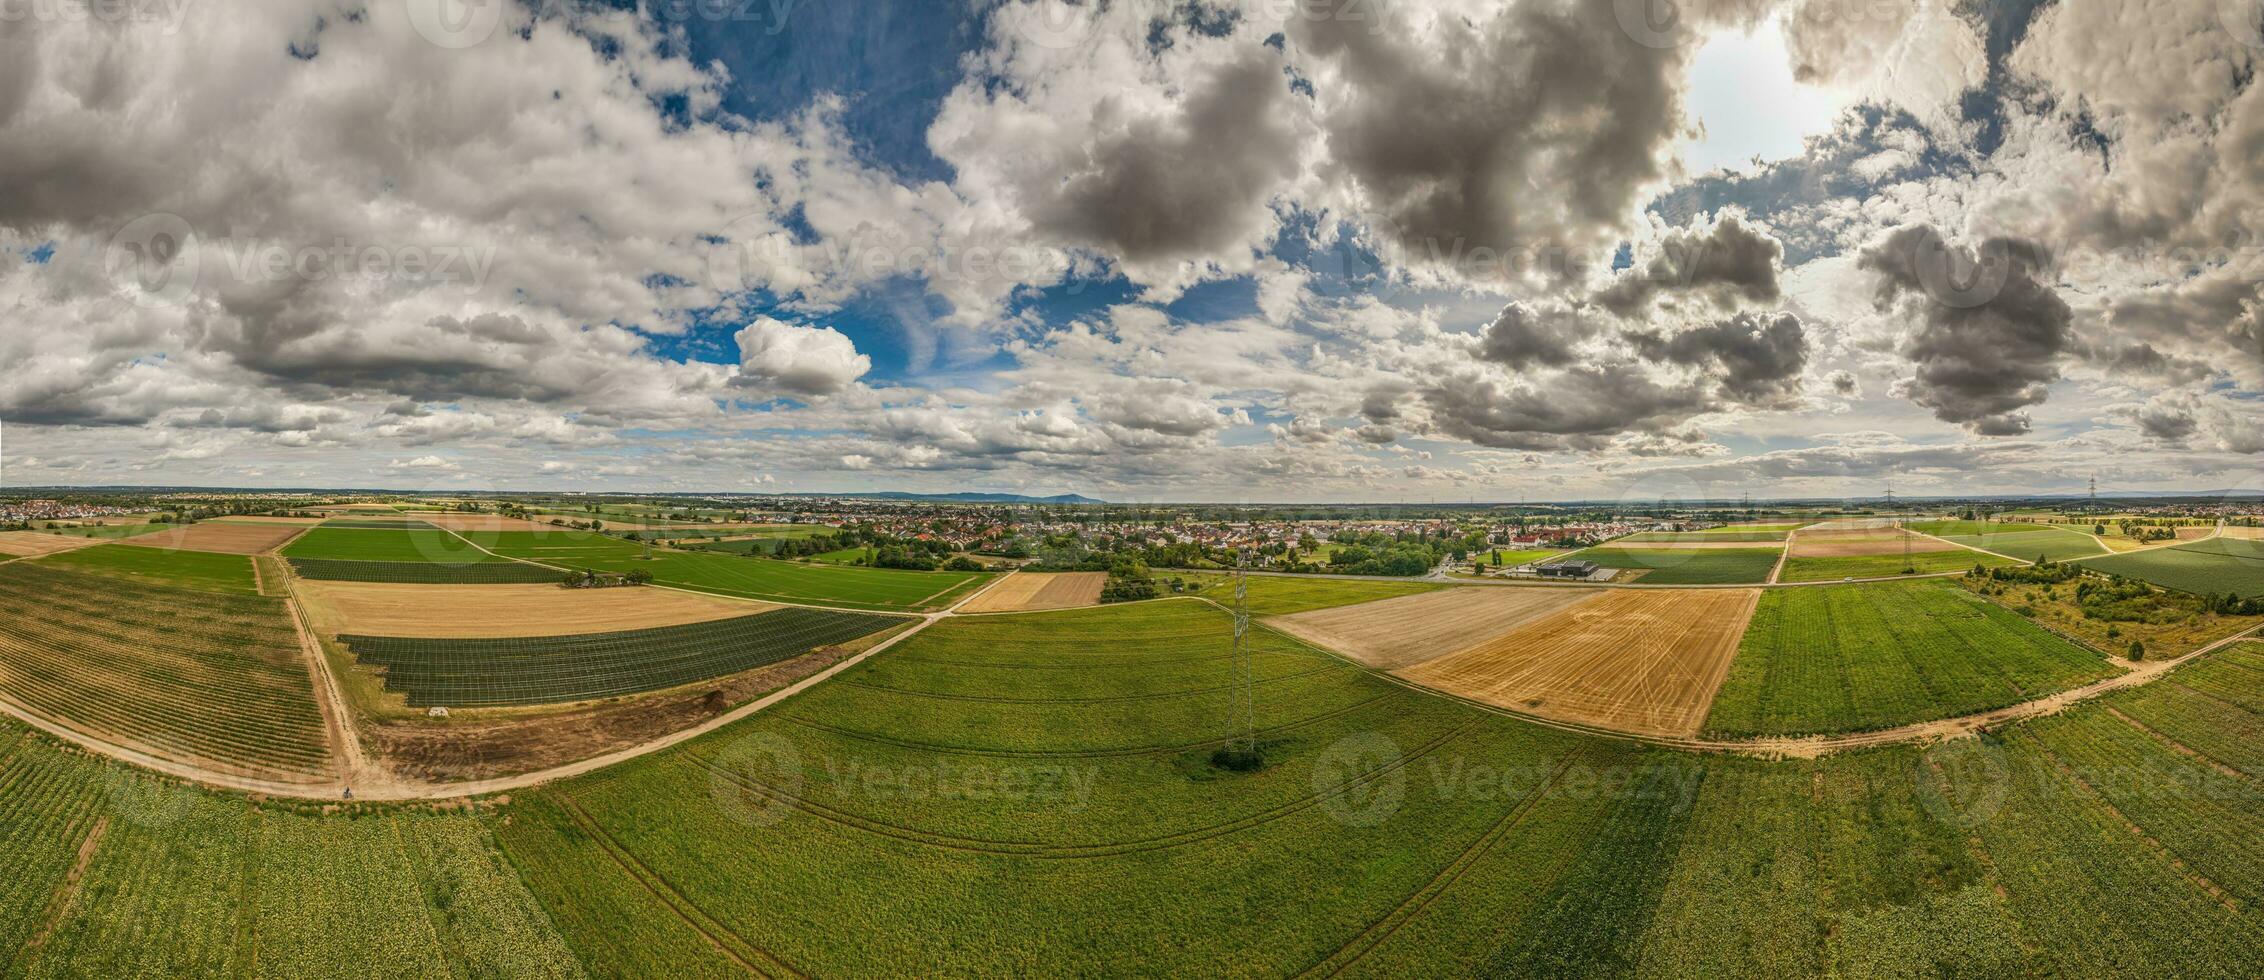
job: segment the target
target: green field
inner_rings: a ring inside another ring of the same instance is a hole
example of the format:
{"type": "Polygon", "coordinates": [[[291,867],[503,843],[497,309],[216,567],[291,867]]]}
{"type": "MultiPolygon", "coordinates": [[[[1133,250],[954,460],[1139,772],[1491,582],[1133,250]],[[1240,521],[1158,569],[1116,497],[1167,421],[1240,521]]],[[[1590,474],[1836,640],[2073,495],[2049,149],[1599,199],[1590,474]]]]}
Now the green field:
{"type": "Polygon", "coordinates": [[[1586,550],[1567,556],[1565,560],[1586,560],[1613,569],[1648,569],[1636,582],[1651,585],[1761,584],[1765,582],[1781,556],[1781,549],[1771,548],[1693,549],[1643,549],[1605,546],[1586,550]]]}
{"type": "Polygon", "coordinates": [[[1615,539],[1613,543],[1695,542],[1783,542],[1800,524],[1776,525],[1739,525],[1684,532],[1643,532],[1615,539]]]}
{"type": "Polygon", "coordinates": [[[820,647],[846,643],[909,621],[900,617],[799,608],[783,608],[748,616],[687,625],[598,634],[511,639],[414,639],[343,635],[338,638],[362,665],[383,668],[385,689],[404,693],[410,706],[470,707],[556,703],[618,696],[690,684],[782,661],[820,647]]]}
{"type": "Polygon", "coordinates": [[[945,622],[785,707],[667,754],[514,798],[496,835],[589,970],[605,976],[722,975],[744,962],[770,973],[825,975],[1367,975],[1634,976],[2251,975],[2264,966],[2264,920],[2248,896],[2264,894],[2254,850],[2255,793],[2090,706],[2005,737],[1788,763],[1688,755],[1546,731],[1395,687],[1272,638],[1258,650],[1258,722],[1272,764],[1257,775],[1228,775],[1206,765],[1208,749],[1234,730],[1220,692],[1235,685],[1223,614],[1169,601],[1074,613],[945,622]],[[2162,793],[2130,780],[2088,782],[2075,757],[2213,792],[2162,793]],[[2230,907],[2194,883],[2203,875],[2235,900],[2230,907]],[[1096,649],[1091,635],[1127,638],[1096,649]]]}
{"type": "Polygon", "coordinates": [[[471,564],[443,564],[424,562],[379,562],[318,559],[292,559],[290,563],[298,577],[311,580],[398,584],[459,585],[544,584],[561,582],[566,573],[547,568],[511,561],[494,561],[471,564]]]}
{"type": "Polygon", "coordinates": [[[2120,673],[2104,658],[2037,627],[2013,613],[1948,583],[1917,582],[1770,590],[1763,595],[1709,716],[1707,730],[1720,736],[1793,735],[1876,729],[1974,713],[2036,698],[2120,673]]]}
{"type": "Polygon", "coordinates": [[[1907,562],[1900,554],[1844,557],[1792,557],[1787,559],[1778,581],[1786,583],[1839,581],[1844,578],[1862,579],[1891,578],[1904,574],[1905,567],[1915,568],[1914,575],[1967,571],[1978,565],[1982,567],[1997,567],[2021,564],[2017,560],[1961,549],[1953,551],[1913,553],[1907,562]]]}
{"type": "Polygon", "coordinates": [[[1209,749],[1237,731],[1229,617],[1196,602],[1166,601],[1071,612],[948,620],[775,709],[669,750],[476,809],[358,806],[336,815],[184,789],[66,750],[0,720],[0,971],[10,976],[250,976],[1221,975],[1781,977],[1818,976],[2254,976],[2264,973],[2264,854],[2256,846],[2264,756],[2264,646],[2225,652],[2150,685],[1978,738],[1784,762],[1690,754],[1547,730],[1400,687],[1260,629],[1251,662],[1266,770],[1234,775],[1208,765],[1209,749]]]}
{"type": "Polygon", "coordinates": [[[502,555],[567,568],[623,572],[639,568],[652,572],[657,583],[700,591],[765,600],[813,603],[879,611],[916,611],[946,607],[990,579],[987,573],[932,572],[855,568],[653,548],[648,560],[641,545],[595,533],[547,530],[480,534],[481,544],[502,555]]]}
{"type": "Polygon", "coordinates": [[[1910,521],[1903,526],[1919,533],[1942,537],[1961,536],[1986,536],[2027,532],[2059,530],[2052,525],[2020,522],[1996,522],[1972,520],[1910,521]]]}
{"type": "Polygon", "coordinates": [[[328,764],[324,722],[314,697],[308,665],[284,600],[237,597],[140,584],[20,562],[0,567],[0,694],[48,718],[106,740],[134,745],[159,756],[215,762],[272,778],[294,779],[323,774],[328,764]]]}
{"type": "Polygon", "coordinates": [[[2080,561],[2085,567],[2145,581],[2165,588],[2199,594],[2231,592],[2245,597],[2264,595],[2264,553],[2257,542],[2220,538],[2167,548],[2159,548],[2080,561]]]}
{"type": "Polygon", "coordinates": [[[477,813],[374,810],[354,819],[307,815],[169,784],[55,747],[9,723],[0,724],[0,832],[0,867],[0,974],[28,977],[582,976],[580,964],[494,845],[488,827],[477,813]]]}
{"type": "Polygon", "coordinates": [[[248,556],[139,547],[128,545],[103,545],[39,558],[36,562],[78,571],[93,572],[134,581],[214,592],[258,595],[258,587],[248,556]]]}
{"type": "Polygon", "coordinates": [[[120,524],[77,527],[66,527],[51,529],[36,526],[32,529],[39,533],[91,539],[116,539],[134,537],[171,529],[176,525],[151,523],[153,524],[120,524]]]}
{"type": "MultiPolygon", "coordinates": [[[[1442,583],[1342,579],[1289,575],[1250,575],[1248,579],[1248,609],[1253,616],[1275,616],[1369,602],[1432,591],[1450,586],[1442,583]]],[[[1176,577],[1196,587],[1193,594],[1230,605],[1234,596],[1231,576],[1213,573],[1192,573],[1173,570],[1158,570],[1157,577],[1165,579],[1176,577]]]]}
{"type": "Polygon", "coordinates": [[[2002,530],[2003,525],[1993,525],[1987,534],[1943,534],[1937,535],[1951,542],[1979,548],[2024,561],[2061,561],[2106,554],[2106,548],[2090,535],[2065,529],[2015,530],[2002,530]]]}
{"type": "Polygon", "coordinates": [[[292,542],[282,553],[284,557],[346,561],[409,562],[464,565],[509,560],[481,551],[464,538],[430,525],[407,528],[367,529],[326,525],[309,531],[292,542]]]}
{"type": "Polygon", "coordinates": [[[848,565],[855,564],[863,560],[873,553],[870,549],[863,547],[839,549],[810,556],[809,560],[822,563],[848,565]]]}

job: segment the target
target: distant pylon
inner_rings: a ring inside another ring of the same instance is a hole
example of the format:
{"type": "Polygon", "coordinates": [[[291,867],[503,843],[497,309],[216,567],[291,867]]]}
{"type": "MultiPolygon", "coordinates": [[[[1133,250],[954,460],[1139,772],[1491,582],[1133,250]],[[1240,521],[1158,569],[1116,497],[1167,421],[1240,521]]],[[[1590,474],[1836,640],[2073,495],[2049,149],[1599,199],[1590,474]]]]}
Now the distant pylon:
{"type": "Polygon", "coordinates": [[[1237,563],[1235,597],[1235,653],[1242,670],[1243,741],[1247,749],[1255,752],[1254,662],[1248,645],[1249,615],[1247,600],[1247,575],[1248,561],[1246,552],[1237,563]]]}

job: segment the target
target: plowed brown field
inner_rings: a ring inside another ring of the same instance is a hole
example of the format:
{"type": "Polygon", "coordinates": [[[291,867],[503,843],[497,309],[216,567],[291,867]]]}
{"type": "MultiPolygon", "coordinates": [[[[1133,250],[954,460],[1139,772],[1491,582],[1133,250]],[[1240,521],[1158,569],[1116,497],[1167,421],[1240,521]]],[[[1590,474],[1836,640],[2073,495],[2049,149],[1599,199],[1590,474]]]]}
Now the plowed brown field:
{"type": "Polygon", "coordinates": [[[35,557],[63,552],[106,543],[106,539],[73,537],[59,535],[12,531],[0,533],[0,556],[35,557]]]}
{"type": "Polygon", "coordinates": [[[1469,587],[1421,594],[1273,618],[1265,622],[1276,629],[1380,669],[1394,669],[1412,666],[1481,644],[1529,622],[1602,596],[1603,590],[1567,588],[1501,588],[1469,587]]]}
{"type": "Polygon", "coordinates": [[[1759,590],[1612,590],[1598,598],[1557,611],[1495,640],[1397,672],[1406,679],[1457,695],[1535,715],[1608,729],[1661,736],[1687,736],[1697,733],[1726,674],[1760,594],[1759,590]]]}
{"type": "Polygon", "coordinates": [[[1900,554],[1904,551],[1904,538],[1909,538],[1909,550],[1914,553],[1928,553],[1960,550],[1957,545],[1942,540],[1889,527],[1848,530],[1804,530],[1793,536],[1790,557],[1845,557],[1900,554]]]}
{"type": "Polygon", "coordinates": [[[765,612],[776,605],[653,588],[574,590],[551,585],[501,585],[476,587],[300,581],[294,587],[318,630],[331,635],[342,633],[396,637],[453,638],[532,637],[622,631],[711,621],[765,612]]]}
{"type": "Polygon", "coordinates": [[[1083,607],[1097,604],[1107,579],[1107,573],[1016,573],[960,608],[960,612],[973,613],[1035,611],[1083,607]]]}
{"type": "Polygon", "coordinates": [[[154,533],[122,539],[116,543],[139,547],[243,555],[265,553],[291,540],[307,529],[303,526],[270,524],[229,524],[206,522],[154,533]]]}

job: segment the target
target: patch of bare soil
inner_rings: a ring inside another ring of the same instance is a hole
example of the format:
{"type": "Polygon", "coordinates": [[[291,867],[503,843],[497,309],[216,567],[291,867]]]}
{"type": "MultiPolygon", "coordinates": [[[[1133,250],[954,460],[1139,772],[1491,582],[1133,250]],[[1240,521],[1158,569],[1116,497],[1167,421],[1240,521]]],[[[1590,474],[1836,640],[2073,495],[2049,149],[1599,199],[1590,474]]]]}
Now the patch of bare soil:
{"type": "Polygon", "coordinates": [[[825,648],[783,663],[686,689],[564,712],[487,722],[435,723],[406,722],[366,725],[363,730],[368,746],[397,777],[413,781],[447,782],[498,778],[542,770],[632,747],[698,725],[743,703],[794,684],[856,654],[866,643],[825,648]]]}

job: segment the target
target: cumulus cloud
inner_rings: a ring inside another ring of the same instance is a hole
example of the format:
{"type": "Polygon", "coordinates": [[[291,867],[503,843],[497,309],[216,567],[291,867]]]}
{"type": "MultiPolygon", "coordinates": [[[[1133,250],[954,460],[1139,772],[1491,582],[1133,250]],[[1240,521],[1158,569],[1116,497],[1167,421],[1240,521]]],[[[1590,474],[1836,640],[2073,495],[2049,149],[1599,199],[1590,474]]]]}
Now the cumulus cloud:
{"type": "Polygon", "coordinates": [[[1601,333],[1602,329],[1593,316],[1580,309],[1552,303],[1537,305],[1511,302],[1483,332],[1478,354],[1481,359],[1503,365],[1514,370],[1535,366],[1564,367],[1576,360],[1578,344],[1601,333]]]}
{"type": "Polygon", "coordinates": [[[1593,296],[1591,300],[1621,316],[1631,316],[1658,297],[1690,296],[1727,310],[1741,304],[1771,304],[1780,298],[1779,274],[1784,247],[1768,233],[1752,227],[1734,211],[1707,225],[1696,223],[1667,233],[1654,245],[1650,255],[1593,296]]]}
{"type": "Polygon", "coordinates": [[[802,396],[821,396],[840,393],[871,370],[871,358],[858,352],[850,338],[831,328],[790,325],[766,316],[757,318],[733,335],[739,349],[743,383],[802,396]]]}
{"type": "Polygon", "coordinates": [[[1668,149],[1683,127],[1681,88],[1689,44],[1642,44],[1615,15],[1614,4],[1581,0],[1530,0],[1484,12],[1394,5],[1381,25],[1355,14],[1381,5],[1341,0],[1294,19],[1287,34],[1311,75],[1330,162],[1350,184],[1353,198],[1413,264],[1450,265],[1480,249],[1545,257],[1554,250],[1592,252],[1614,239],[1634,211],[1640,191],[1668,175],[1668,149]]]}
{"type": "Polygon", "coordinates": [[[1721,396],[1731,402],[1760,407],[1783,407],[1798,403],[1799,382],[1808,359],[1809,345],[1805,328],[1799,318],[1787,312],[1770,315],[1742,313],[1723,321],[1667,335],[1649,331],[1631,335],[1639,351],[1647,358],[1701,369],[1719,382],[1721,396]]]}
{"type": "Polygon", "coordinates": [[[2004,238],[1988,239],[1977,248],[1951,243],[1932,226],[1921,225],[1895,230],[1862,253],[1859,266],[1877,276],[1876,304],[1911,324],[1900,351],[1915,373],[1897,384],[1897,394],[1933,411],[1936,417],[1982,435],[2018,435],[2030,430],[2030,418],[2022,409],[2045,402],[2050,384],[2059,379],[2061,361],[2073,345],[2072,310],[2039,275],[2047,259],[2040,244],[2004,238]]]}

